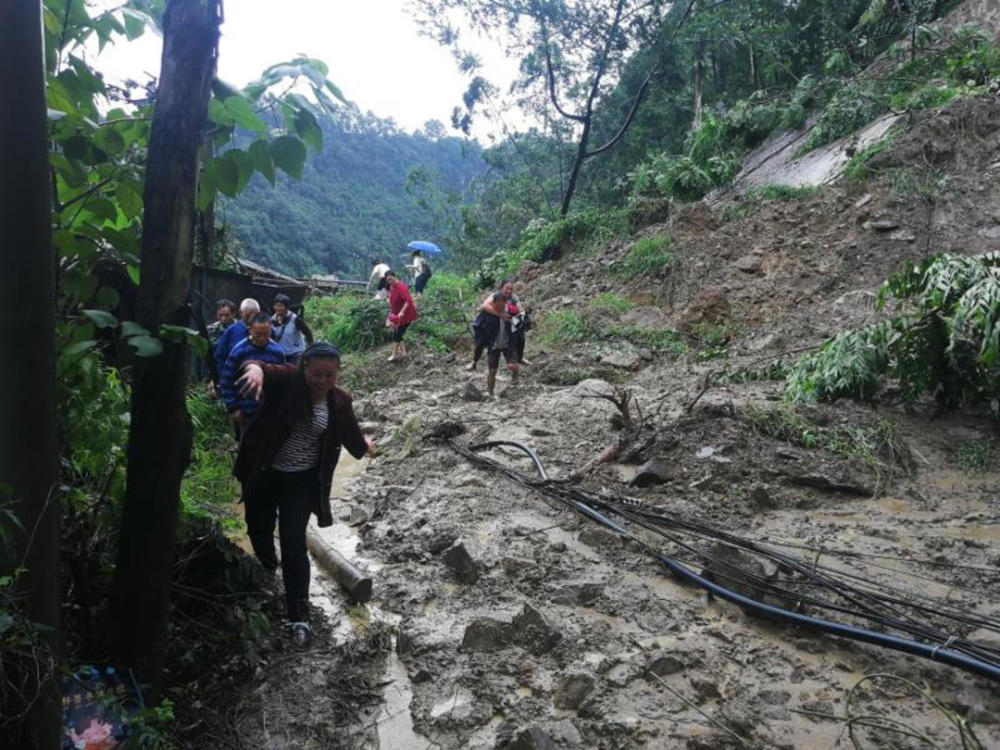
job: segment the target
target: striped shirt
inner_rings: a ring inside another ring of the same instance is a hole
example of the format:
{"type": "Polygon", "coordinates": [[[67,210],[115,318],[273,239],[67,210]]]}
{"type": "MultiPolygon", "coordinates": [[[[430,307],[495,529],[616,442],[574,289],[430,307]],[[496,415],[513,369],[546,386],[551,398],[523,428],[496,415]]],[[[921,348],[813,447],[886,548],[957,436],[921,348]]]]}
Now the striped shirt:
{"type": "Polygon", "coordinates": [[[327,400],[326,399],[313,405],[311,418],[298,417],[291,433],[279,450],[271,464],[272,469],[283,472],[294,472],[307,470],[319,466],[322,437],[328,426],[329,413],[327,400]]]}

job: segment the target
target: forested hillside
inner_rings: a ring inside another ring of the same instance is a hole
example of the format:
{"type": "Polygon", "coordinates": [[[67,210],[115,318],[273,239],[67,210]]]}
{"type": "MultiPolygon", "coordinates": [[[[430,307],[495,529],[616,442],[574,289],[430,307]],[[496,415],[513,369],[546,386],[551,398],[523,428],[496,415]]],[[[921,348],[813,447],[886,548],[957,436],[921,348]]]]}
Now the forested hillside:
{"type": "Polygon", "coordinates": [[[438,239],[440,231],[433,214],[420,205],[420,194],[407,186],[412,171],[417,182],[428,177],[443,190],[460,195],[466,192],[473,180],[485,170],[481,149],[475,142],[446,136],[442,124],[432,121],[414,135],[401,131],[393,122],[346,107],[319,120],[324,134],[324,151],[308,160],[299,181],[280,174],[274,189],[258,174],[240,196],[225,201],[220,210],[221,220],[241,243],[241,255],[287,273],[363,273],[372,254],[386,254],[395,259],[407,242],[416,239],[438,239]]]}

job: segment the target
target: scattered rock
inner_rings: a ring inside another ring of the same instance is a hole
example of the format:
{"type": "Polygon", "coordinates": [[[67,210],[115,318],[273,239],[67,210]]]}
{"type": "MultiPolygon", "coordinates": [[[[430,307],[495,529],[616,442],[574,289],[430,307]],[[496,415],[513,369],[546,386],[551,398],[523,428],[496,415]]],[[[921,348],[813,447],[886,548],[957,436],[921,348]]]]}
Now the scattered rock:
{"type": "Polygon", "coordinates": [[[745,273],[754,274],[760,273],[762,269],[762,258],[757,255],[751,254],[743,256],[735,261],[736,268],[745,273]]]}
{"type": "Polygon", "coordinates": [[[697,696],[700,701],[705,701],[717,699],[721,697],[717,682],[713,680],[696,678],[691,680],[691,684],[697,696]]]}
{"type": "Polygon", "coordinates": [[[899,222],[888,219],[880,219],[867,221],[861,226],[868,231],[887,232],[900,228],[899,222]]]}
{"type": "Polygon", "coordinates": [[[551,736],[537,727],[528,727],[520,731],[504,746],[509,750],[555,750],[556,746],[554,741],[551,736]]]}
{"type": "Polygon", "coordinates": [[[704,446],[695,453],[695,457],[700,460],[702,460],[710,458],[720,451],[720,448],[713,446],[704,446]]]}
{"type": "Polygon", "coordinates": [[[458,540],[444,551],[443,560],[458,580],[466,584],[473,584],[478,581],[480,574],[479,566],[468,550],[466,541],[458,540]]]}
{"type": "Polygon", "coordinates": [[[813,487],[824,490],[838,492],[865,497],[872,497],[875,493],[874,488],[869,486],[835,481],[826,476],[815,474],[806,474],[804,475],[787,475],[788,483],[796,485],[813,487]]]}
{"type": "Polygon", "coordinates": [[[888,240],[908,242],[911,243],[916,241],[916,236],[912,231],[904,229],[899,229],[888,234],[888,240]]]}
{"type": "Polygon", "coordinates": [[[493,618],[481,617],[475,619],[466,627],[460,647],[462,651],[473,652],[486,652],[499,650],[511,646],[511,628],[510,624],[493,618]]]}
{"type": "Polygon", "coordinates": [[[966,640],[973,642],[980,646],[995,650],[1000,650],[1000,633],[995,632],[984,628],[979,628],[966,636],[966,640]]]}
{"type": "Polygon", "coordinates": [[[758,485],[750,491],[749,499],[754,508],[758,510],[765,510],[777,507],[777,503],[773,497],[764,486],[758,485]]]}
{"type": "Polygon", "coordinates": [[[647,348],[643,347],[638,350],[638,356],[644,361],[649,362],[653,361],[654,357],[653,353],[647,348]]]}
{"type": "Polygon", "coordinates": [[[592,547],[602,547],[617,544],[618,540],[617,535],[603,528],[596,526],[590,526],[580,531],[577,538],[582,543],[592,547]]]}
{"type": "Polygon", "coordinates": [[[718,325],[728,320],[731,314],[731,305],[727,294],[717,291],[706,291],[698,294],[680,315],[677,321],[677,328],[683,331],[688,331],[701,325],[718,325]]]}
{"type": "Polygon", "coordinates": [[[641,487],[647,487],[655,485],[662,485],[674,477],[674,467],[662,459],[654,458],[644,464],[634,471],[634,475],[629,479],[628,484],[632,486],[641,487]]]}
{"type": "Polygon", "coordinates": [[[854,208],[860,209],[869,204],[873,200],[873,196],[871,193],[867,193],[864,195],[854,203],[854,208]]]}
{"type": "Polygon", "coordinates": [[[767,572],[758,558],[736,547],[721,542],[717,542],[710,547],[708,552],[713,559],[701,573],[703,577],[743,596],[763,602],[766,598],[759,582],[753,578],[767,578],[767,572]]]}
{"type": "Polygon", "coordinates": [[[679,658],[670,654],[662,653],[652,657],[647,667],[648,672],[656,675],[660,678],[683,671],[686,665],[679,658]]]}
{"type": "Polygon", "coordinates": [[[594,690],[596,683],[594,677],[585,673],[574,673],[564,677],[556,691],[553,699],[555,707],[562,710],[577,711],[584,703],[594,690]]]}
{"type": "Polygon", "coordinates": [[[360,432],[365,435],[369,435],[377,433],[381,427],[378,422],[370,421],[364,421],[359,423],[360,432]]]}
{"type": "Polygon", "coordinates": [[[603,593],[604,586],[600,583],[588,582],[573,582],[564,584],[552,597],[552,601],[558,604],[569,605],[588,604],[594,601],[603,593]]]}
{"type": "Polygon", "coordinates": [[[562,638],[562,634],[550,626],[538,611],[529,604],[525,604],[522,610],[513,620],[511,624],[512,637],[515,642],[536,656],[546,653],[556,646],[562,638]]]}
{"type": "Polygon", "coordinates": [[[973,725],[978,725],[995,724],[1000,723],[1000,717],[993,711],[989,710],[981,703],[971,706],[966,715],[966,720],[973,725]]]}
{"type": "Polygon", "coordinates": [[[465,386],[461,393],[462,401],[478,403],[487,401],[487,396],[479,389],[473,383],[469,382],[465,386]]]}
{"type": "Polygon", "coordinates": [[[632,309],[622,314],[620,320],[623,325],[652,329],[661,329],[669,327],[669,319],[659,307],[644,306],[632,309]]]}

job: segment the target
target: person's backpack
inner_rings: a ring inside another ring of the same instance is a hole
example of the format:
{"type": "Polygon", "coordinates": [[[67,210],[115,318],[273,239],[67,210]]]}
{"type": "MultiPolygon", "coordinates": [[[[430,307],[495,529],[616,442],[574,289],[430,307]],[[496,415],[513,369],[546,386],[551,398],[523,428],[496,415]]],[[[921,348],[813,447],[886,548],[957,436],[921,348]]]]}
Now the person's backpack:
{"type": "Polygon", "coordinates": [[[432,270],[430,264],[426,261],[428,260],[424,259],[424,271],[429,279],[432,275],[432,270]]]}

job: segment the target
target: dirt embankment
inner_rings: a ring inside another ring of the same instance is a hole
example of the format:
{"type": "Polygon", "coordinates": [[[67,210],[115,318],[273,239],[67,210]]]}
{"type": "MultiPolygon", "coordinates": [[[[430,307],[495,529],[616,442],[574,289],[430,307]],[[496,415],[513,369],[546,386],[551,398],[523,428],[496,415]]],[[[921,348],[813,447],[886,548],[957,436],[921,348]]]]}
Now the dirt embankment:
{"type": "MultiPolygon", "coordinates": [[[[455,441],[518,440],[534,447],[555,479],[575,478],[586,489],[623,497],[778,547],[813,564],[890,587],[902,598],[933,597],[981,618],[1000,620],[1000,504],[991,450],[994,424],[984,411],[939,414],[930,404],[903,405],[888,397],[875,408],[847,402],[790,410],[780,403],[780,382],[717,385],[705,375],[727,365],[730,370],[808,345],[874,315],[871,302],[878,284],[899,262],[939,250],[983,252],[1000,240],[1000,101],[962,101],[919,120],[873,165],[877,173],[865,183],[829,187],[808,198],[716,209],[691,205],[642,235],[669,234],[674,260],[663,280],[623,283],[612,271],[631,243],[618,243],[599,254],[528,268],[518,284],[542,326],[551,311],[569,310],[596,317],[602,331],[623,324],[723,331],[712,351],[696,343],[685,355],[653,352],[613,339],[541,346],[529,339],[530,366],[519,386],[502,379],[497,401],[480,401],[483,374],[462,371],[462,357],[420,352],[392,371],[392,386],[357,396],[358,411],[382,444],[382,454],[345,488],[339,532],[376,573],[374,620],[391,623],[397,635],[389,689],[407,697],[392,716],[370,717],[372,725],[406,712],[406,741],[380,734],[381,746],[466,748],[631,747],[849,747],[844,714],[890,716],[947,748],[960,744],[944,713],[900,681],[860,682],[869,673],[888,673],[929,688],[947,711],[970,721],[984,747],[1000,746],[1000,693],[985,679],[912,657],[763,620],[670,578],[646,551],[542,499],[533,489],[472,465],[441,439],[445,422],[463,426],[455,441]],[[606,397],[616,385],[631,391],[635,434],[622,463],[588,464],[623,434],[619,412],[606,397]],[[617,292],[638,306],[618,313],[591,311],[586,302],[599,292],[617,292]],[[603,376],[560,387],[552,374],[583,368],[603,376]]],[[[339,636],[350,639],[372,627],[357,611],[341,623],[339,636]]],[[[997,648],[1000,635],[968,626],[955,634],[997,648]]],[[[527,474],[531,465],[512,454],[494,452],[492,457],[527,474]]],[[[373,733],[361,731],[342,744],[371,747],[373,733]]],[[[664,551],[683,555],[683,549],[658,539],[664,551]]],[[[891,736],[905,747],[919,747],[917,740],[891,736]]]]}

